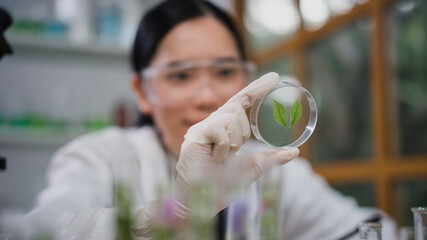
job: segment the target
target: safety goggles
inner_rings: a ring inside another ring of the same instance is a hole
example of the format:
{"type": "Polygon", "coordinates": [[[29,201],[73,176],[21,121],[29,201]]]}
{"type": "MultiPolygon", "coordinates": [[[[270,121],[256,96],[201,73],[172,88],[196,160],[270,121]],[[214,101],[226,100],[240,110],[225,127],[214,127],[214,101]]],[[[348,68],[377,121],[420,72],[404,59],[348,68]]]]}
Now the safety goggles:
{"type": "Polygon", "coordinates": [[[256,68],[254,64],[250,62],[227,58],[223,59],[207,60],[194,62],[190,61],[175,62],[165,67],[155,68],[146,68],[141,73],[144,88],[150,100],[155,103],[164,105],[185,104],[195,99],[204,87],[209,87],[216,97],[226,100],[242,88],[253,79],[253,75],[256,68]]]}

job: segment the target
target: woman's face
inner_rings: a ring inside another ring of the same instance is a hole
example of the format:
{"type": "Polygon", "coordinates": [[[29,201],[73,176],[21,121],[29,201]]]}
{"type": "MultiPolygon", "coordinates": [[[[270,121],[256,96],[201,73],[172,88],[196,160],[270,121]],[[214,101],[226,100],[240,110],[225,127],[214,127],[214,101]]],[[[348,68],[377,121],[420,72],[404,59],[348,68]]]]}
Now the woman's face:
{"type": "Polygon", "coordinates": [[[154,71],[147,70],[142,87],[142,97],[138,98],[140,103],[141,111],[152,116],[156,126],[159,130],[164,144],[169,150],[178,155],[185,135],[190,126],[204,119],[221,106],[231,97],[244,87],[245,83],[244,78],[238,78],[231,66],[241,59],[234,40],[231,34],[219,21],[212,17],[200,17],[179,24],[167,34],[160,44],[148,68],[154,71]]]}

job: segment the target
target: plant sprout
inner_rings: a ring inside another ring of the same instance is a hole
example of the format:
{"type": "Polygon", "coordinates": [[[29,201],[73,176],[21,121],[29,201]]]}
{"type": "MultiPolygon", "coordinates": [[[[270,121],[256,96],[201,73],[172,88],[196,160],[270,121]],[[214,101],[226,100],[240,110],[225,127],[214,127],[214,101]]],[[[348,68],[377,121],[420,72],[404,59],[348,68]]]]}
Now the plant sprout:
{"type": "Polygon", "coordinates": [[[291,109],[290,116],[290,121],[288,124],[288,119],[286,110],[284,106],[275,100],[272,101],[274,101],[273,114],[276,121],[276,122],[287,129],[289,129],[300,120],[302,113],[302,106],[298,98],[293,105],[291,109]]]}

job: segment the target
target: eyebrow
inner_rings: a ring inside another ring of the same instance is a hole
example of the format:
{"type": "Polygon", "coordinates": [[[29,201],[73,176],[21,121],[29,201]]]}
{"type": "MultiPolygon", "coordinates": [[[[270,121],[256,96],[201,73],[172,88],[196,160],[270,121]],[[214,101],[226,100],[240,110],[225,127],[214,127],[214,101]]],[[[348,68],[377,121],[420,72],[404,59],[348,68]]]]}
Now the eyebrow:
{"type": "MultiPolygon", "coordinates": [[[[219,58],[211,60],[208,60],[206,61],[210,61],[214,63],[218,63],[237,62],[241,60],[240,58],[234,57],[221,57],[223,58],[219,58]]],[[[166,65],[168,66],[165,67],[178,67],[184,65],[186,65],[186,63],[193,62],[197,62],[195,61],[173,61],[166,65]]]]}

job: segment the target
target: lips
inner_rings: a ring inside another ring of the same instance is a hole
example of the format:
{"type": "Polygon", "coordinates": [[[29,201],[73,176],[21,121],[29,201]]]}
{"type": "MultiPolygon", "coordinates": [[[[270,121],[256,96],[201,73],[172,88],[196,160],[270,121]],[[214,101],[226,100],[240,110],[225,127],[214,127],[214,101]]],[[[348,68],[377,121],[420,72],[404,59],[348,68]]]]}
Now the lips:
{"type": "Polygon", "coordinates": [[[183,116],[182,124],[189,127],[202,121],[208,117],[215,111],[218,109],[217,106],[216,108],[202,109],[205,111],[199,111],[193,112],[183,116]]]}
{"type": "Polygon", "coordinates": [[[183,119],[182,124],[183,122],[183,125],[190,127],[195,124],[205,119],[206,118],[201,118],[197,120],[183,119]]]}

